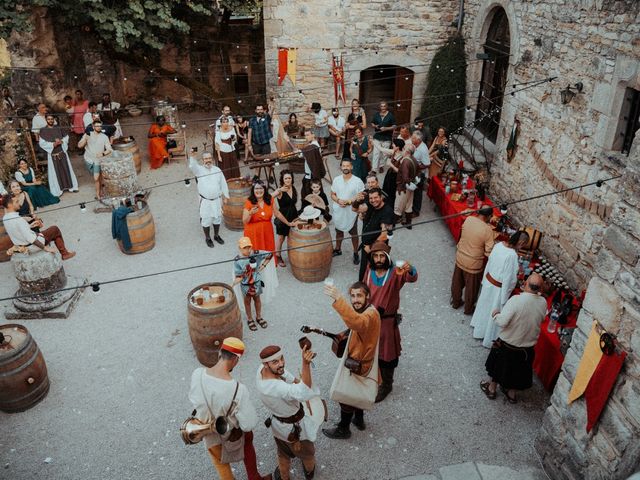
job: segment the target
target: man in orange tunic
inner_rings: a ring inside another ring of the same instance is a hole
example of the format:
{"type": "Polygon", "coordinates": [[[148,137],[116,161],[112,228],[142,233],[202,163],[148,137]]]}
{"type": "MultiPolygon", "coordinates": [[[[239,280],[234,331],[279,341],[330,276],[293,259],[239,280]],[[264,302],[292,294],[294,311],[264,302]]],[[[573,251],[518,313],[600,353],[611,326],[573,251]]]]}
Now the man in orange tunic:
{"type": "Polygon", "coordinates": [[[169,153],[167,149],[167,135],[177,133],[171,126],[166,124],[165,116],[160,116],[156,117],[156,123],[152,124],[148,133],[149,143],[148,148],[149,150],[150,166],[153,170],[161,167],[165,159],[169,158],[169,153]]]}

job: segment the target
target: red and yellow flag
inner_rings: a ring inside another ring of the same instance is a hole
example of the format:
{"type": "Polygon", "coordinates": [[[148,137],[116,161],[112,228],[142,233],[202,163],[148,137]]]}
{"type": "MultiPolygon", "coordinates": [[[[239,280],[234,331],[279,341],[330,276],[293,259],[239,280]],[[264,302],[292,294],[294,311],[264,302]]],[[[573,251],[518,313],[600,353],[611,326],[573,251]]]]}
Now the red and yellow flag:
{"type": "Polygon", "coordinates": [[[293,85],[296,85],[296,72],[297,52],[297,48],[278,48],[278,85],[281,86],[285,78],[288,75],[293,85]]]}

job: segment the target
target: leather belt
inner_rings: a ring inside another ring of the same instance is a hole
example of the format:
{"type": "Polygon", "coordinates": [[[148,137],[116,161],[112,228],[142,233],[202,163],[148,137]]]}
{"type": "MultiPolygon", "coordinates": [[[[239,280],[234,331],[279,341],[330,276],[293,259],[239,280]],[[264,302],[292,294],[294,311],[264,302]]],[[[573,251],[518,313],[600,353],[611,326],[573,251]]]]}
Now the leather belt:
{"type": "Polygon", "coordinates": [[[490,283],[499,288],[503,287],[502,286],[502,282],[499,281],[494,278],[487,272],[486,274],[486,278],[490,283]]]}
{"type": "Polygon", "coordinates": [[[210,199],[206,197],[202,196],[204,195],[199,194],[199,196],[203,199],[210,201],[214,201],[217,200],[222,197],[222,195],[218,195],[218,196],[212,199],[210,199]]]}
{"type": "Polygon", "coordinates": [[[288,424],[294,424],[299,422],[305,415],[304,410],[302,405],[301,403],[299,409],[294,415],[287,417],[278,417],[280,416],[273,415],[274,418],[283,423],[288,424]]]}

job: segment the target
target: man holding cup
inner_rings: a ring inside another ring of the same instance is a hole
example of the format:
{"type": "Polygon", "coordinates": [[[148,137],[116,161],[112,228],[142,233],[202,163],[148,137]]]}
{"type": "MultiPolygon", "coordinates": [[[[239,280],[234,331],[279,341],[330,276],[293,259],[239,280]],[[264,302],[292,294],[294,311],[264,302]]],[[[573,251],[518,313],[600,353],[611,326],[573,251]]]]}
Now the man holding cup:
{"type": "Polygon", "coordinates": [[[401,352],[401,339],[398,325],[403,318],[398,312],[400,305],[400,291],[404,284],[416,282],[418,277],[417,270],[406,261],[400,260],[395,262],[395,269],[389,253],[391,248],[386,242],[376,241],[371,247],[368,258],[369,264],[365,273],[364,281],[371,292],[371,304],[377,308],[381,315],[381,322],[379,356],[378,361],[382,380],[375,402],[380,402],[385,399],[392,390],[394,371],[397,366],[401,352]]]}

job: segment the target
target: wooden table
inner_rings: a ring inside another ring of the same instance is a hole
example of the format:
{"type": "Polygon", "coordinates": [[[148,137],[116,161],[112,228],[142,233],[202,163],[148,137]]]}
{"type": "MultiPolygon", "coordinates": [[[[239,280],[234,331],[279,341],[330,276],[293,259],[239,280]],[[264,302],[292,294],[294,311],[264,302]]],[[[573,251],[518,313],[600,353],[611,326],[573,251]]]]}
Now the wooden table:
{"type": "MultiPolygon", "coordinates": [[[[445,188],[440,178],[436,176],[430,179],[427,194],[434,202],[439,209],[443,216],[447,216],[461,213],[466,210],[479,208],[479,200],[476,200],[475,206],[469,207],[465,201],[455,201],[451,198],[451,194],[446,193],[445,188]]],[[[456,242],[459,241],[463,222],[467,217],[467,215],[459,215],[453,217],[444,219],[456,242]]],[[[486,196],[482,206],[489,206],[493,207],[495,216],[501,216],[500,212],[489,198],[486,196]]]]}

